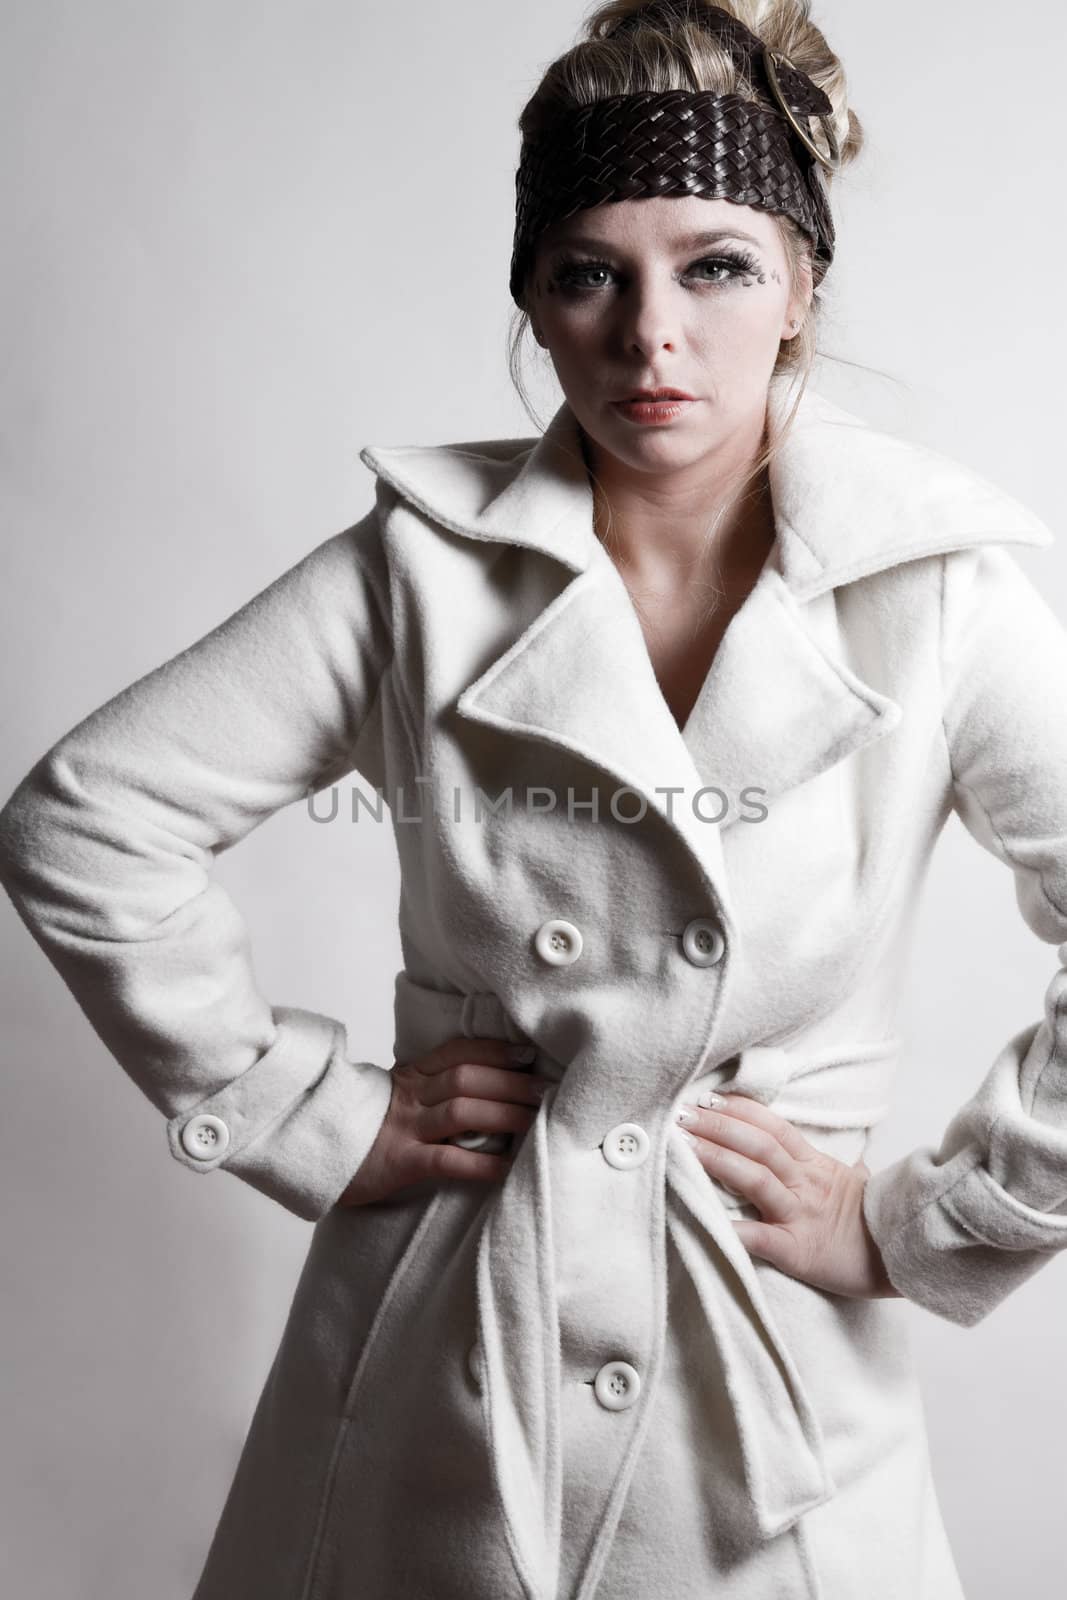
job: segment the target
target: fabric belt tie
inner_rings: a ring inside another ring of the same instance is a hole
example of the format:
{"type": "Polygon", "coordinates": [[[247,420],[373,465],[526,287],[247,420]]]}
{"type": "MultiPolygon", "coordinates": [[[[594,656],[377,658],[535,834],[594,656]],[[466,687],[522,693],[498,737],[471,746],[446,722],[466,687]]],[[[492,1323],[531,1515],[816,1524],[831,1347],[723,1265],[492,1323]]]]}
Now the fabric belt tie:
{"type": "MultiPolygon", "coordinates": [[[[551,1170],[546,1116],[539,1116],[519,1146],[507,1176],[487,1209],[477,1248],[477,1307],[483,1415],[511,1551],[529,1600],[559,1600],[562,1511],[560,1331],[553,1243],[551,1170]]],[[[730,1214],[742,1204],[708,1176],[690,1145],[668,1140],[666,1229],[691,1279],[722,1366],[734,1416],[757,1538],[772,1539],[837,1491],[826,1465],[821,1429],[797,1369],[776,1326],[751,1258],[740,1242],[730,1214]]],[[[887,1038],[868,1044],[791,1052],[776,1046],[751,1046],[686,1087],[682,1099],[719,1087],[751,1096],[806,1129],[817,1146],[819,1129],[867,1129],[885,1114],[899,1039],[887,1038]]],[[[448,995],[420,989],[421,1001],[398,979],[398,1034],[402,1004],[410,1038],[412,1004],[421,1009],[437,1043],[454,1033],[527,1042],[495,995],[448,995]]],[[[585,1568],[596,1577],[599,1546],[613,1534],[613,1517],[591,1546],[585,1568]]],[[[632,1450],[623,1469],[628,1483],[638,1453],[632,1450]]],[[[619,1506],[626,1485],[615,1484],[610,1503],[619,1506]]],[[[579,1584],[573,1600],[586,1600],[585,1585],[579,1584]]],[[[536,1065],[543,1074],[553,1065],[546,1058],[536,1065]]],[[[651,1387],[658,1374],[654,1368],[645,1375],[651,1387]]]]}
{"type": "MultiPolygon", "coordinates": [[[[758,1212],[709,1177],[690,1145],[670,1140],[666,1176],[670,1193],[666,1220],[675,1247],[694,1284],[712,1336],[716,1341],[735,1418],[750,1501],[759,1535],[768,1540],[786,1530],[806,1512],[837,1492],[825,1462],[821,1429],[800,1376],[764,1296],[753,1259],[741,1244],[732,1219],[740,1211],[758,1217],[758,1212]],[[723,1280],[722,1264],[709,1239],[734,1270],[743,1295],[733,1294],[723,1280]]],[[[688,1086],[684,1098],[690,1101],[708,1089],[747,1094],[802,1128],[817,1147],[820,1130],[866,1130],[888,1111],[889,1087],[901,1045],[897,1037],[851,1046],[838,1045],[821,1051],[754,1045],[688,1086]]]]}

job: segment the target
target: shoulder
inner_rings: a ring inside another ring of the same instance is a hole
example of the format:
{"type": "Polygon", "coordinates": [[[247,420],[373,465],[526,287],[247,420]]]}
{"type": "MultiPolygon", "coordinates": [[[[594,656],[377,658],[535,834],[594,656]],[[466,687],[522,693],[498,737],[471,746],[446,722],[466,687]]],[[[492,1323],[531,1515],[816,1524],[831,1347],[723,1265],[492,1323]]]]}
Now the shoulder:
{"type": "Polygon", "coordinates": [[[321,540],[281,573],[246,605],[250,620],[272,618],[285,611],[304,611],[322,616],[329,612],[365,611],[369,603],[384,611],[389,579],[379,508],[374,506],[349,526],[321,540]]]}
{"type": "MultiPolygon", "coordinates": [[[[859,416],[808,385],[796,403],[795,391],[776,379],[769,390],[769,417],[775,425],[788,424],[768,469],[783,578],[798,601],[927,558],[995,544],[1048,546],[1053,533],[1037,515],[993,480],[961,460],[859,416]]],[[[580,570],[592,509],[575,419],[564,402],[543,435],[466,440],[433,444],[367,445],[359,458],[375,474],[377,505],[392,542],[400,531],[411,538],[412,511],[419,526],[462,533],[470,540],[521,544],[555,555],[580,570]]]]}

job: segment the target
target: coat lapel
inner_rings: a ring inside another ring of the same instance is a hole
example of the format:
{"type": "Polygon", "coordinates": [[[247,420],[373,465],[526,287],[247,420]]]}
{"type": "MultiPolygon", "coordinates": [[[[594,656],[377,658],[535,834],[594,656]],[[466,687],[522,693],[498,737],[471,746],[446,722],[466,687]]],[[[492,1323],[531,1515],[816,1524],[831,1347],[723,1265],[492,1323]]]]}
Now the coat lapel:
{"type": "MultiPolygon", "coordinates": [[[[360,459],[408,500],[447,528],[472,538],[521,545],[549,557],[567,569],[566,585],[458,698],[458,713],[506,733],[555,745],[595,765],[672,821],[718,890],[723,883],[719,830],[669,794],[716,786],[732,803],[722,828],[737,819],[733,799],[748,785],[773,798],[808,780],[894,729],[902,709],[876,685],[866,682],[812,630],[809,603],[830,589],[903,561],[990,541],[1048,546],[1053,534],[1033,514],[963,465],[876,429],[809,389],[804,392],[784,446],[768,470],[777,537],[763,572],[728,627],[684,729],[680,731],[656,681],[639,621],[623,581],[594,531],[593,500],[574,415],[564,402],[539,440],[491,440],[459,445],[363,449],[360,459]]],[[[770,388],[770,415],[780,425],[791,403],[788,389],[777,379],[770,388]]],[[[640,810],[639,802],[623,796],[619,809],[640,810]]]]}
{"type": "MultiPolygon", "coordinates": [[[[633,790],[614,799],[620,815],[627,818],[643,813],[643,805],[662,815],[683,837],[714,885],[722,877],[718,833],[692,809],[691,799],[705,781],[661,692],[635,610],[611,560],[598,544],[588,564],[497,660],[458,697],[457,710],[464,716],[515,735],[547,742],[584,759],[609,776],[616,788],[633,790]]],[[[610,789],[601,802],[605,812],[613,795],[610,789]]]]}
{"type": "Polygon", "coordinates": [[[661,693],[629,594],[594,531],[594,504],[575,418],[564,404],[539,440],[516,453],[515,441],[481,441],[456,447],[363,450],[360,458],[410,502],[448,528],[475,538],[522,544],[564,565],[568,581],[556,596],[457,698],[458,714],[507,734],[551,744],[594,765],[618,787],[638,792],[618,797],[620,815],[640,813],[642,800],[684,838],[727,922],[730,918],[719,833],[678,797],[692,795],[704,781],[661,693]],[[497,486],[487,495],[487,481],[497,486]]]}
{"type": "Polygon", "coordinates": [[[859,676],[819,643],[775,566],[769,563],[728,627],[684,729],[684,736],[705,783],[718,787],[730,809],[721,822],[724,829],[738,820],[743,790],[753,789],[762,804],[813,778],[861,748],[887,735],[902,717],[899,705],[859,676]]]}

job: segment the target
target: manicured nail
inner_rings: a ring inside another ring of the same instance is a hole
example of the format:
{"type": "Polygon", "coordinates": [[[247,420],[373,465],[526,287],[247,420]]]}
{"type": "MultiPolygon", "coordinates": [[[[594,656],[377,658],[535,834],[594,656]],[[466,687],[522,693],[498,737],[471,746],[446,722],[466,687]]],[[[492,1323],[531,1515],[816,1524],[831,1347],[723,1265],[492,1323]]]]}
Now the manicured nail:
{"type": "Polygon", "coordinates": [[[684,1106],[676,1113],[676,1118],[678,1122],[689,1123],[696,1121],[697,1115],[695,1108],[684,1106]]]}
{"type": "Polygon", "coordinates": [[[511,1045],[508,1052],[512,1060],[524,1063],[532,1063],[536,1057],[536,1046],[511,1045]]]}
{"type": "Polygon", "coordinates": [[[696,1139],[692,1134],[683,1128],[678,1128],[674,1131],[692,1147],[696,1148],[696,1139]]]}
{"type": "Polygon", "coordinates": [[[706,1091],[698,1096],[697,1103],[699,1107],[707,1109],[721,1106],[725,1104],[725,1098],[717,1093],[710,1091],[706,1091]]]}

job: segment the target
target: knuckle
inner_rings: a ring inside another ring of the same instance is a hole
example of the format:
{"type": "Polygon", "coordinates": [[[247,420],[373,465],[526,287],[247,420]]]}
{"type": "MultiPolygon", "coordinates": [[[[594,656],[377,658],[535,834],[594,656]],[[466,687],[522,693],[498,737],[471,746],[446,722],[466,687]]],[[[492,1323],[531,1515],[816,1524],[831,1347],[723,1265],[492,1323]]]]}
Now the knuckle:
{"type": "Polygon", "coordinates": [[[755,1193],[761,1193],[766,1187],[763,1174],[753,1174],[749,1169],[739,1170],[736,1166],[728,1169],[728,1177],[736,1194],[750,1197],[755,1193]]]}
{"type": "Polygon", "coordinates": [[[436,1075],[446,1070],[458,1059],[461,1047],[465,1042],[462,1036],[453,1036],[425,1052],[418,1060],[417,1064],[423,1072],[436,1075]]]}
{"type": "Polygon", "coordinates": [[[405,1137],[412,1143],[421,1144],[426,1140],[433,1137],[432,1131],[434,1112],[433,1108],[423,1106],[421,1103],[411,1107],[404,1130],[405,1137]]]}
{"type": "Polygon", "coordinates": [[[429,1176],[436,1178],[449,1176],[454,1168],[457,1153],[457,1147],[441,1144],[434,1144],[425,1147],[425,1165],[429,1176]]]}
{"type": "Polygon", "coordinates": [[[476,1102],[469,1096],[460,1095],[452,1098],[447,1102],[446,1117],[449,1126],[455,1129],[463,1129],[471,1126],[476,1113],[476,1102]]]}

